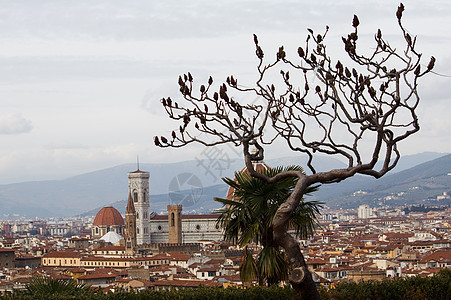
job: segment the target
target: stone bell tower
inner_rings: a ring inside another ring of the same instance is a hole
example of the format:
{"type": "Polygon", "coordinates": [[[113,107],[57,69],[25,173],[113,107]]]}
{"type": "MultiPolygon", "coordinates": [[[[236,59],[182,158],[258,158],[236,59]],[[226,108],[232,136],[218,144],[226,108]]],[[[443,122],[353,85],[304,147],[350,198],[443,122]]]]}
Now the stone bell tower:
{"type": "Polygon", "coordinates": [[[128,172],[129,193],[131,196],[135,210],[136,222],[136,245],[149,244],[150,242],[149,217],[150,215],[149,207],[150,208],[149,180],[150,174],[147,172],[143,171],[139,170],[129,173],[128,172]]]}
{"type": "Polygon", "coordinates": [[[171,243],[176,243],[181,244],[182,242],[182,220],[181,216],[182,212],[182,205],[169,205],[167,206],[168,216],[168,242],[171,243]]]}
{"type": "Polygon", "coordinates": [[[131,193],[129,193],[129,196],[126,209],[125,223],[126,233],[126,237],[125,254],[128,256],[133,256],[136,246],[136,213],[133,200],[131,193]]]}

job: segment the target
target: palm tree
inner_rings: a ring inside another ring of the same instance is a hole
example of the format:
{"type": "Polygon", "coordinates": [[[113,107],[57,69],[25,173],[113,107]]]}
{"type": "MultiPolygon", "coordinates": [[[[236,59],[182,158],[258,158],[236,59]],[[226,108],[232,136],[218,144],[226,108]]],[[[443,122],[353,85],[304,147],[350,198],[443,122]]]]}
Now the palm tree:
{"type": "MultiPolygon", "coordinates": [[[[280,205],[288,198],[296,184],[298,177],[290,177],[272,184],[268,184],[249,175],[246,171],[235,173],[235,179],[223,178],[224,182],[234,189],[234,199],[228,199],[214,198],[226,206],[216,211],[221,214],[218,219],[218,224],[224,228],[224,238],[244,248],[240,269],[240,275],[243,282],[247,282],[256,279],[260,285],[266,284],[271,285],[288,279],[288,265],[284,258],[284,254],[274,242],[272,224],[274,216],[280,205]],[[260,244],[263,248],[255,260],[246,246],[252,243],[260,244]]],[[[294,229],[299,238],[306,238],[312,235],[317,224],[317,215],[322,204],[317,201],[302,201],[290,218],[289,227],[294,229]]],[[[290,166],[285,168],[279,167],[262,171],[267,177],[272,177],[282,172],[291,171],[304,171],[300,166],[290,166]]],[[[308,194],[317,190],[318,186],[308,188],[308,194]]]]}
{"type": "Polygon", "coordinates": [[[82,296],[86,297],[91,296],[97,291],[91,289],[91,286],[82,284],[78,284],[74,279],[67,280],[63,279],[55,279],[43,276],[35,276],[31,281],[26,287],[26,293],[32,295],[36,298],[46,299],[55,298],[53,299],[73,298],[78,296],[82,296]]]}

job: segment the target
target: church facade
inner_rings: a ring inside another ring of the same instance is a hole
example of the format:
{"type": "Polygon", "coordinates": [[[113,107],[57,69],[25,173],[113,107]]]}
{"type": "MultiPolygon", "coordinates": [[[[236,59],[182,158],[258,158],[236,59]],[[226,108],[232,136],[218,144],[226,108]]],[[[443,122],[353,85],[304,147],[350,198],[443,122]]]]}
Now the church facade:
{"type": "MultiPolygon", "coordinates": [[[[206,240],[219,241],[223,239],[223,231],[216,223],[218,215],[209,214],[199,215],[185,215],[181,214],[181,222],[179,221],[181,225],[181,229],[174,228],[172,225],[171,214],[167,215],[155,215],[150,221],[151,239],[152,243],[172,243],[176,242],[181,243],[194,243],[206,240]],[[179,240],[175,239],[179,236],[179,240]]],[[[168,208],[168,212],[170,212],[170,208],[168,208]]]]}

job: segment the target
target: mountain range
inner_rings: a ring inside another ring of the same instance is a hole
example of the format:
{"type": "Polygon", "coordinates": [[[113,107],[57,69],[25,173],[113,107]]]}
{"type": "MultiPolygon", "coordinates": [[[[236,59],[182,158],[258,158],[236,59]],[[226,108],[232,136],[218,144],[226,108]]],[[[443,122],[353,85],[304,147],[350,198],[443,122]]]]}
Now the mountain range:
{"type": "MultiPolygon", "coordinates": [[[[12,184],[0,185],[0,219],[9,219],[21,216],[30,217],[51,217],[82,215],[95,215],[102,206],[112,205],[124,213],[125,205],[128,194],[127,174],[137,169],[135,164],[124,164],[110,168],[75,176],[62,180],[26,182],[12,184]]],[[[324,202],[327,206],[348,208],[355,207],[362,203],[373,205],[387,204],[414,203],[435,197],[451,190],[451,154],[429,152],[402,157],[398,165],[392,172],[377,180],[366,176],[355,176],[337,184],[324,185],[310,198],[324,202]],[[394,198],[386,201],[387,197],[394,198]]],[[[227,188],[220,177],[233,177],[235,171],[242,169],[243,161],[238,159],[224,162],[219,168],[217,160],[197,160],[172,163],[148,164],[140,164],[139,168],[150,172],[151,210],[163,214],[168,203],[182,203],[185,213],[208,213],[221,206],[214,201],[213,197],[225,197],[227,188]]],[[[344,163],[336,159],[325,156],[315,160],[317,171],[347,167],[344,163]]],[[[265,161],[270,166],[293,165],[305,165],[306,160],[294,156],[265,161]]]]}
{"type": "Polygon", "coordinates": [[[432,205],[450,205],[451,201],[449,198],[438,201],[436,197],[446,193],[451,196],[451,153],[395,173],[389,173],[378,179],[366,176],[355,176],[337,184],[323,185],[315,194],[312,198],[324,202],[331,208],[355,208],[361,204],[368,204],[373,207],[384,205],[396,206],[425,204],[432,205]]]}

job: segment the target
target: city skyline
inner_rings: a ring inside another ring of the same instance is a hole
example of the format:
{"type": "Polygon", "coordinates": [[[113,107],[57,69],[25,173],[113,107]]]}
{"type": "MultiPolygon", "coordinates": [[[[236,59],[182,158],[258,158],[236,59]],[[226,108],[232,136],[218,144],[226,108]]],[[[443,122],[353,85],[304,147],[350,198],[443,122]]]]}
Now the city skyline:
{"type": "MultiPolygon", "coordinates": [[[[309,27],[321,33],[327,24],[331,29],[325,42],[338,51],[329,51],[330,55],[343,55],[341,38],[352,30],[351,21],[354,14],[359,15],[362,49],[371,49],[372,35],[380,28],[389,41],[398,42],[400,36],[395,17],[397,3],[389,1],[324,3],[301,3],[294,1],[282,5],[268,1],[255,2],[247,1],[208,3],[193,1],[183,5],[173,1],[157,4],[139,0],[127,5],[119,1],[70,3],[45,1],[37,3],[17,1],[2,5],[0,35],[3,47],[0,52],[2,82],[0,89],[2,108],[0,115],[0,138],[2,142],[0,153],[0,184],[33,180],[56,179],[135,161],[137,156],[145,163],[179,161],[195,158],[203,148],[196,146],[179,149],[160,149],[154,146],[152,139],[154,135],[166,135],[179,125],[169,121],[159,101],[163,97],[178,97],[177,77],[190,70],[198,84],[204,83],[210,74],[218,84],[231,74],[235,75],[242,84],[252,85],[256,62],[252,34],[256,32],[267,56],[274,55],[280,45],[284,45],[288,55],[294,56],[296,47],[304,42],[309,27]]],[[[418,48],[424,53],[425,63],[432,54],[437,60],[435,72],[446,76],[432,75],[420,83],[421,104],[418,110],[422,130],[400,145],[402,154],[412,154],[426,151],[451,152],[451,142],[447,129],[451,124],[447,111],[449,101],[451,68],[448,51],[451,41],[449,32],[451,7],[446,1],[413,2],[405,4],[404,23],[409,32],[418,37],[418,48]]],[[[267,158],[293,154],[276,146],[267,150],[267,158]]],[[[240,159],[238,150],[231,154],[240,159]]],[[[252,95],[242,100],[253,101],[252,95]]]]}

